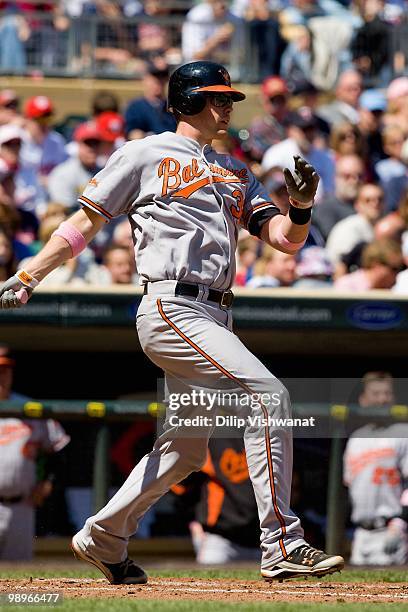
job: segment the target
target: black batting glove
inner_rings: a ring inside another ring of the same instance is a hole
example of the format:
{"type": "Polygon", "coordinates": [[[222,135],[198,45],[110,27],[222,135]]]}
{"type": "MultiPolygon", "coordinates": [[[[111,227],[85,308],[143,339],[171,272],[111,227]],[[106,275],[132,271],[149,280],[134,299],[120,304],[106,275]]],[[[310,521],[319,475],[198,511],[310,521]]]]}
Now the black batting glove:
{"type": "Polygon", "coordinates": [[[295,166],[294,174],[287,168],[283,170],[287,189],[290,199],[291,204],[298,208],[304,209],[312,207],[318,186],[319,182],[319,176],[313,166],[300,156],[294,156],[295,166]]]}

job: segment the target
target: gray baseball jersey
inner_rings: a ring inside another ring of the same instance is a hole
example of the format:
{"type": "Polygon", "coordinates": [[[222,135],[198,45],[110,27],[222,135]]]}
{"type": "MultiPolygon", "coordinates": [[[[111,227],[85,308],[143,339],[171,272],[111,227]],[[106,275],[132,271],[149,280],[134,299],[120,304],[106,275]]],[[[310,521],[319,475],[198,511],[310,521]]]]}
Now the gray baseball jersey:
{"type": "Polygon", "coordinates": [[[31,560],[33,552],[33,543],[35,531],[35,514],[34,507],[26,500],[36,483],[36,458],[40,450],[47,452],[55,452],[64,448],[70,439],[60,424],[53,420],[24,420],[13,418],[0,419],[0,497],[4,498],[23,497],[21,501],[11,503],[0,501],[0,560],[31,560]]]}
{"type": "Polygon", "coordinates": [[[36,480],[36,472],[35,461],[39,451],[54,452],[61,450],[71,440],[60,424],[53,420],[24,420],[13,418],[2,418],[0,422],[0,496],[4,497],[27,496],[35,484],[36,480]]]}
{"type": "Polygon", "coordinates": [[[128,214],[133,231],[136,261],[142,284],[147,281],[178,280],[193,283],[202,283],[212,288],[226,290],[232,285],[235,274],[235,255],[238,227],[246,227],[253,235],[259,235],[261,226],[269,218],[281,212],[272,202],[266,191],[244,164],[231,156],[217,153],[209,144],[201,147],[195,140],[170,132],[127,143],[112,155],[105,168],[91,180],[79,201],[104,217],[107,221],[122,214],[128,214]]]}
{"type": "MultiPolygon", "coordinates": [[[[242,226],[258,237],[266,220],[280,213],[263,188],[243,163],[227,155],[219,154],[209,146],[200,147],[195,140],[172,133],[166,133],[126,144],[111,157],[106,167],[91,180],[80,201],[108,220],[123,213],[128,215],[133,229],[137,267],[142,280],[148,287],[137,312],[137,326],[140,343],[146,355],[165,372],[167,394],[181,390],[189,393],[198,387],[224,388],[226,382],[238,390],[254,393],[266,389],[269,393],[276,389],[281,400],[279,408],[290,414],[289,396],[283,386],[243,344],[233,332],[230,310],[206,299],[208,288],[227,290],[232,284],[235,274],[235,255],[238,230],[242,226]],[[177,281],[196,283],[199,289],[197,300],[187,296],[175,296],[177,281]]],[[[92,555],[109,563],[116,563],[126,558],[127,543],[147,509],[173,485],[201,467],[207,455],[208,438],[214,429],[211,424],[194,429],[171,423],[172,410],[168,408],[165,429],[154,445],[154,449],[139,462],[115,496],[94,517],[89,517],[76,539],[92,555]]],[[[292,463],[292,440],[290,432],[278,431],[265,418],[276,413],[276,408],[262,406],[265,424],[246,428],[244,436],[248,467],[256,498],[261,529],[262,566],[266,571],[277,561],[305,543],[299,519],[290,511],[290,498],[292,463]]],[[[198,408],[192,403],[176,411],[182,419],[196,414],[198,408]]]]}
{"type": "Polygon", "coordinates": [[[405,481],[408,477],[408,425],[397,423],[386,428],[376,428],[372,425],[368,425],[356,431],[348,441],[344,456],[344,482],[349,488],[352,505],[352,519],[355,524],[380,517],[390,518],[401,514],[401,496],[405,481]]]}

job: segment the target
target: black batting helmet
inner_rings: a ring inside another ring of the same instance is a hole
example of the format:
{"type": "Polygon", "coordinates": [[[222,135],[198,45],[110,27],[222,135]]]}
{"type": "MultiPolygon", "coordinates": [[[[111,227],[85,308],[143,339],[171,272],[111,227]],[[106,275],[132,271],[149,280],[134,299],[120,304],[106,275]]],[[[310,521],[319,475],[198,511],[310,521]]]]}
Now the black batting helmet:
{"type": "Polygon", "coordinates": [[[208,61],[196,61],[180,66],[170,77],[168,92],[168,109],[172,111],[177,111],[185,115],[194,115],[199,113],[204,109],[206,102],[205,95],[209,93],[223,93],[230,94],[234,102],[245,99],[245,95],[241,92],[231,88],[231,81],[229,73],[222,65],[208,61]]]}

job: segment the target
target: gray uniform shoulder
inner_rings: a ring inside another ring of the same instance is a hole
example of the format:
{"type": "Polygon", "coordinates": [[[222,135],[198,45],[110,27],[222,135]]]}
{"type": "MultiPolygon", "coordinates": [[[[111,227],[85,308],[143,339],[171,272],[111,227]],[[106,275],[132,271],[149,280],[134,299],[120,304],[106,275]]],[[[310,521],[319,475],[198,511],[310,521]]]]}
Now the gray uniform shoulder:
{"type": "MultiPolygon", "coordinates": [[[[128,141],[119,148],[116,152],[122,156],[133,161],[137,160],[140,162],[147,158],[141,159],[137,157],[142,153],[145,155],[159,147],[163,147],[169,140],[173,136],[173,132],[165,132],[160,134],[155,134],[147,136],[141,139],[128,141]]],[[[163,156],[166,154],[163,148],[163,156]]]]}

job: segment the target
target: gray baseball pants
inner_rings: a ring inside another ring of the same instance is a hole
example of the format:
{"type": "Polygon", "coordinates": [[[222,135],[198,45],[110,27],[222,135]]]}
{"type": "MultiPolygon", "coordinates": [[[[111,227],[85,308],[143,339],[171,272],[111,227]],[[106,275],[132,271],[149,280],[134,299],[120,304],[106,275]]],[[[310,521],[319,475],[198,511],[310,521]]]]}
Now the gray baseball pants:
{"type": "MultiPolygon", "coordinates": [[[[223,389],[227,381],[228,388],[247,393],[280,394],[279,415],[290,416],[290,402],[287,390],[242,343],[232,331],[231,312],[206,299],[207,288],[200,285],[200,295],[196,298],[174,296],[175,281],[161,281],[148,284],[148,295],[144,296],[137,314],[137,327],[141,346],[148,357],[164,371],[168,393],[184,391],[197,387],[197,380],[204,389],[223,389]]],[[[191,417],[197,414],[197,407],[186,404],[175,411],[168,408],[164,432],[156,441],[152,451],[137,464],[123,485],[105,507],[87,520],[79,535],[88,552],[107,563],[118,563],[126,558],[128,538],[137,531],[138,522],[145,513],[169,488],[200,468],[206,460],[208,439],[214,429],[212,425],[194,428],[171,424],[171,417],[191,417]]],[[[257,502],[261,531],[262,569],[270,568],[297,547],[305,543],[300,522],[290,509],[292,466],[292,438],[290,430],[263,425],[252,425],[245,428],[244,439],[249,471],[257,502]]],[[[276,406],[263,404],[250,410],[265,419],[278,413],[276,406]]]]}
{"type": "Polygon", "coordinates": [[[398,546],[394,552],[390,553],[384,551],[388,533],[386,527],[372,530],[367,530],[360,527],[357,527],[354,533],[352,544],[352,548],[350,562],[353,565],[370,565],[379,566],[402,565],[406,564],[408,560],[408,542],[406,534],[401,534],[401,538],[398,546]]]}

